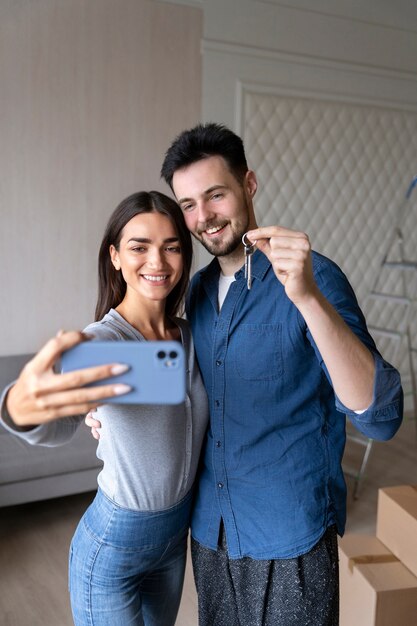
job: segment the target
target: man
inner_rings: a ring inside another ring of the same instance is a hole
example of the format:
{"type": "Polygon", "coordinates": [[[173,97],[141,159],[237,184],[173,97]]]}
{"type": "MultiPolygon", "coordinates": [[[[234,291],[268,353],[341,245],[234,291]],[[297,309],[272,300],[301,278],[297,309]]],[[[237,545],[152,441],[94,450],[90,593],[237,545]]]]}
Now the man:
{"type": "MultiPolygon", "coordinates": [[[[195,503],[192,525],[192,553],[199,604],[199,626],[329,626],[338,624],[338,586],[337,533],[343,534],[346,514],[346,489],[341,466],[345,437],[345,414],[364,435],[383,440],[392,437],[402,422],[402,391],[398,372],[382,359],[367,331],[365,321],[347,279],[333,262],[312,251],[307,235],[277,226],[258,228],[252,203],[258,186],[255,173],[248,169],[241,139],[225,127],[209,123],[182,133],[168,149],[161,172],[182,207],[189,231],[216,257],[209,266],[196,274],[190,288],[187,311],[210,404],[210,423],[195,503]],[[252,285],[249,291],[244,274],[244,249],[241,237],[246,233],[245,241],[257,244],[252,259],[252,285]]],[[[92,403],[115,393],[113,387],[78,389],[81,384],[111,375],[110,365],[79,372],[65,382],[51,371],[55,356],[81,339],[76,333],[65,333],[51,341],[26,368],[23,397],[16,400],[28,413],[50,411],[55,416],[86,412],[92,403]],[[38,390],[35,398],[26,392],[31,388],[38,390]]],[[[89,425],[100,426],[90,418],[89,425]]]]}
{"type": "Polygon", "coordinates": [[[258,228],[252,203],[258,186],[255,173],[248,169],[242,140],[224,126],[209,123],[181,133],[167,151],[161,173],[179,201],[189,230],[216,259],[193,277],[186,312],[191,323],[198,359],[210,403],[210,425],[192,521],[192,554],[199,601],[199,626],[301,626],[305,625],[324,626],[338,624],[338,574],[336,533],[343,534],[346,514],[346,490],[341,465],[345,439],[345,414],[368,437],[384,440],[393,436],[402,420],[402,394],[399,373],[379,356],[347,279],[333,262],[312,251],[307,235],[278,226],[258,228]],[[244,248],[241,237],[247,232],[245,242],[257,243],[252,259],[252,285],[249,291],[244,275],[244,248]]]}

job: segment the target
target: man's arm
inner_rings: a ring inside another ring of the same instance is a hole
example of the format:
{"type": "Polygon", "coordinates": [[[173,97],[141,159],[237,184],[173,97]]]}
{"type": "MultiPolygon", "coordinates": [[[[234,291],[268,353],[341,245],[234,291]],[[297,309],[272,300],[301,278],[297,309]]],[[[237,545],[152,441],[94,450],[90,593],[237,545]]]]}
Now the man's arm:
{"type": "Polygon", "coordinates": [[[317,285],[313,274],[311,248],[307,235],[277,226],[256,229],[249,232],[248,236],[251,241],[257,241],[257,246],[270,260],[278,280],[282,283],[289,298],[299,310],[305,321],[327,368],[335,393],[344,406],[354,411],[366,410],[372,404],[375,373],[374,357],[371,352],[353,332],[335,309],[321,292],[317,285]]]}
{"type": "Polygon", "coordinates": [[[85,423],[87,427],[91,428],[91,433],[94,438],[98,440],[100,439],[100,430],[102,425],[100,421],[99,420],[95,418],[95,414],[93,409],[86,415],[85,419],[85,423]]]}

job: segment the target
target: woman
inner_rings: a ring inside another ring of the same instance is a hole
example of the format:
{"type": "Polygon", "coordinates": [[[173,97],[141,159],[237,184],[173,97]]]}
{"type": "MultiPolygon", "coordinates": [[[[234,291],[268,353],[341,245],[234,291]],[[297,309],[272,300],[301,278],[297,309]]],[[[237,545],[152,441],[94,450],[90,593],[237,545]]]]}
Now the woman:
{"type": "MultiPolygon", "coordinates": [[[[164,406],[109,404],[96,408],[102,429],[97,455],[105,463],[98,479],[99,488],[95,499],[82,518],[71,543],[69,572],[71,604],[75,626],[125,626],[129,624],[151,626],[174,626],[182,590],[193,483],[208,416],[207,400],[194,355],[190,332],[185,321],[177,317],[187,287],[192,258],[191,239],[180,209],[175,202],[163,194],[154,191],[133,194],[120,203],[109,220],[99,252],[99,290],[95,321],[84,332],[98,340],[177,340],[182,342],[188,356],[187,399],[180,405],[164,406]]],[[[3,412],[3,422],[9,430],[35,444],[58,445],[68,440],[82,421],[84,416],[67,417],[69,408],[86,413],[100,393],[109,395],[126,391],[118,385],[78,391],[80,377],[74,379],[73,396],[67,390],[69,373],[57,377],[49,369],[63,345],[78,341],[67,334],[51,341],[25,369],[16,383],[9,391],[3,412]],[[37,394],[33,394],[33,369],[37,372],[37,394]],[[67,393],[64,405],[62,393],[67,393]]],[[[109,376],[109,369],[91,368],[89,377],[109,376]]],[[[116,373],[123,368],[116,364],[111,370],[116,373]]]]}

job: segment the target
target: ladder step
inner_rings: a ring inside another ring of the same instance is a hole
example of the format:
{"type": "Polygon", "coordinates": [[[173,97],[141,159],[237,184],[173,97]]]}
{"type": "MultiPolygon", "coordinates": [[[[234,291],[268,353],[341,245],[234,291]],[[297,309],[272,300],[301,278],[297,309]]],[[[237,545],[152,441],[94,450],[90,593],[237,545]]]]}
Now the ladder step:
{"type": "Polygon", "coordinates": [[[384,264],[385,267],[390,268],[395,268],[407,270],[413,270],[417,269],[417,262],[413,261],[398,261],[400,262],[392,261],[386,261],[384,264]]]}
{"type": "Polygon", "coordinates": [[[403,334],[403,333],[386,329],[375,327],[373,327],[369,326],[368,329],[371,334],[378,335],[388,338],[396,340],[400,340],[402,338],[403,334]]]}
{"type": "Polygon", "coordinates": [[[414,188],[417,184],[417,176],[415,176],[411,182],[411,183],[407,192],[406,197],[408,199],[409,199],[414,188]]]}
{"type": "Polygon", "coordinates": [[[372,441],[371,439],[367,438],[362,438],[359,436],[354,435],[350,434],[347,434],[346,437],[347,440],[363,446],[368,446],[370,441],[372,441]]]}
{"type": "Polygon", "coordinates": [[[391,301],[391,302],[395,302],[399,304],[409,304],[411,303],[411,299],[407,297],[403,296],[399,296],[392,294],[388,294],[377,292],[371,292],[368,296],[375,299],[391,301]]]}

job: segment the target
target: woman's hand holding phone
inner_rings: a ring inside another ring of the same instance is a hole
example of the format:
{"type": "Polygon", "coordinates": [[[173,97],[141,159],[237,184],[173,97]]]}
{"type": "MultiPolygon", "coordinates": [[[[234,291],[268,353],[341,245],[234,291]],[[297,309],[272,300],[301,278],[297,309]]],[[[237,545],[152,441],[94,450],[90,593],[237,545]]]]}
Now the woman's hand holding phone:
{"type": "Polygon", "coordinates": [[[54,338],[50,339],[32,359],[24,367],[18,379],[9,391],[6,400],[7,411],[15,424],[23,428],[36,426],[62,417],[83,414],[98,406],[107,398],[130,392],[130,387],[123,384],[113,384],[109,383],[101,386],[85,387],[85,385],[114,376],[119,375],[129,369],[127,365],[115,363],[97,366],[61,374],[55,373],[53,368],[63,352],[90,338],[78,330],[66,332],[60,331],[54,338]]]}

